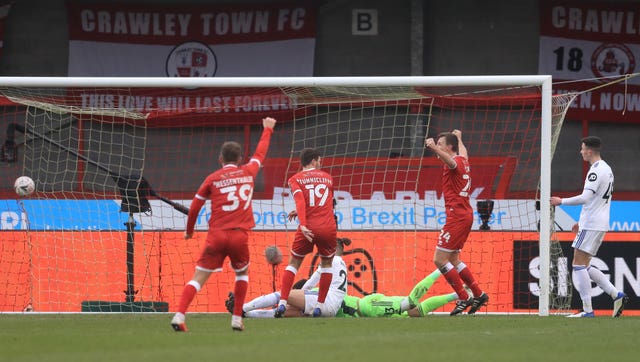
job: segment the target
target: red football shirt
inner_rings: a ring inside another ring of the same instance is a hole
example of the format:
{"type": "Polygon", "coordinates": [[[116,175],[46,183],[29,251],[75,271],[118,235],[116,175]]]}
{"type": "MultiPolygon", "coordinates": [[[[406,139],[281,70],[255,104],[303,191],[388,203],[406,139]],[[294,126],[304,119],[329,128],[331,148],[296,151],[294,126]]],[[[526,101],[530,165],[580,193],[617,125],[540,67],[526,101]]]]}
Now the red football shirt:
{"type": "Polygon", "coordinates": [[[209,221],[209,229],[229,229],[238,228],[248,230],[252,229],[255,225],[252,207],[252,200],[254,188],[254,181],[262,163],[265,159],[273,129],[265,128],[257,147],[254,155],[248,163],[240,166],[229,164],[207,176],[195,195],[192,205],[196,205],[200,207],[191,207],[188,218],[186,232],[192,233],[200,210],[205,200],[211,199],[211,215],[209,221]]]}
{"type": "Polygon", "coordinates": [[[442,182],[445,205],[446,209],[461,209],[473,212],[469,200],[469,194],[471,186],[470,167],[468,160],[460,155],[453,156],[453,158],[457,165],[456,168],[452,169],[445,164],[443,170],[442,182]]]}
{"type": "Polygon", "coordinates": [[[239,166],[228,164],[221,169],[209,175],[199,189],[197,195],[205,199],[211,199],[211,216],[209,220],[209,229],[223,229],[240,228],[248,230],[253,228],[255,225],[251,203],[254,189],[254,179],[258,172],[260,163],[253,160],[246,164],[239,166]]]}
{"type": "Polygon", "coordinates": [[[301,210],[298,210],[299,221],[313,231],[315,229],[324,229],[335,230],[336,226],[334,215],[333,202],[334,197],[333,188],[333,178],[325,171],[314,169],[304,170],[294,175],[287,181],[293,195],[301,191],[305,201],[305,207],[304,214],[301,215],[301,210]]]}

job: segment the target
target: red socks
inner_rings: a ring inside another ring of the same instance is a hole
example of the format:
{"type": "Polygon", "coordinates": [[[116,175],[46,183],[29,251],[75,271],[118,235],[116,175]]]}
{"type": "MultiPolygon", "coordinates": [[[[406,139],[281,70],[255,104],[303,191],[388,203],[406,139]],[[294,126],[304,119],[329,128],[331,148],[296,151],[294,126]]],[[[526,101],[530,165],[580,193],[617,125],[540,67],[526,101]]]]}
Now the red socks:
{"type": "Polygon", "coordinates": [[[459,299],[464,300],[469,299],[469,296],[463,286],[463,282],[458,272],[454,267],[446,273],[444,275],[446,279],[452,287],[457,294],[459,299]]]}
{"type": "Polygon", "coordinates": [[[196,288],[192,285],[190,284],[186,284],[183,290],[178,309],[178,313],[179,312],[183,314],[186,314],[187,309],[197,293],[197,292],[196,288]]]}
{"type": "Polygon", "coordinates": [[[330,272],[322,272],[320,277],[319,286],[318,284],[319,290],[318,299],[318,303],[324,303],[331,283],[332,281],[332,273],[330,272]]]}
{"type": "Polygon", "coordinates": [[[248,287],[248,282],[245,280],[235,280],[234,292],[235,302],[233,313],[233,315],[238,316],[242,316],[244,310],[242,310],[247,291],[248,287]]]}
{"type": "Polygon", "coordinates": [[[283,273],[282,277],[281,296],[280,300],[288,300],[289,295],[294,281],[295,275],[296,274],[287,268],[283,273]]]}
{"type": "Polygon", "coordinates": [[[482,293],[482,291],[479,286],[477,282],[474,278],[471,272],[468,267],[466,267],[459,271],[459,275],[460,277],[464,282],[471,290],[474,296],[475,297],[479,297],[482,293]]]}

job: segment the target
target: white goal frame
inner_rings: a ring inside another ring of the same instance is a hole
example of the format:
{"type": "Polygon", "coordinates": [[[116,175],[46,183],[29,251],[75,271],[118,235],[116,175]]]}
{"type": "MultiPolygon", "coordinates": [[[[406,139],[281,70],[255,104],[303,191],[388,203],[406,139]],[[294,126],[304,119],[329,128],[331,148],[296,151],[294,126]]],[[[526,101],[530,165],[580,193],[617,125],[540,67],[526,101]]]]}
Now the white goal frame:
{"type": "Polygon", "coordinates": [[[541,87],[541,124],[540,225],[539,238],[540,260],[540,279],[539,316],[549,316],[550,280],[550,254],[551,214],[550,205],[551,157],[552,145],[551,141],[552,125],[552,75],[518,75],[516,76],[399,76],[377,77],[297,77],[277,78],[273,77],[253,78],[175,78],[153,77],[0,77],[0,86],[23,87],[155,87],[181,88],[188,87],[267,87],[338,86],[422,86],[437,87],[460,86],[499,86],[512,87],[533,85],[541,87]]]}

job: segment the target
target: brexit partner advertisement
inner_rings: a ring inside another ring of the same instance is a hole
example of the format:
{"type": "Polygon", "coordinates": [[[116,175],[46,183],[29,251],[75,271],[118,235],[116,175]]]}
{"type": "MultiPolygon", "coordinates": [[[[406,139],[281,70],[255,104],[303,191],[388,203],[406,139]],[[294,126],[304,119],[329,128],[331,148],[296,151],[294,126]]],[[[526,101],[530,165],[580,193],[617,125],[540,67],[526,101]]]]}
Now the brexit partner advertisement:
{"type": "MultiPolygon", "coordinates": [[[[26,199],[22,200],[0,200],[0,230],[32,230],[53,231],[57,230],[82,231],[126,230],[125,223],[130,215],[120,212],[120,200],[48,200],[26,199]]],[[[335,208],[339,230],[370,231],[416,230],[439,230],[445,222],[444,200],[436,197],[434,192],[431,198],[428,193],[425,198],[410,198],[402,200],[375,199],[365,200],[339,199],[335,208]]],[[[534,200],[494,200],[494,206],[488,220],[489,227],[494,231],[536,231],[539,217],[534,200]]],[[[271,200],[254,200],[252,204],[256,226],[255,230],[294,230],[298,223],[287,221],[287,214],[296,208],[291,197],[271,200]]],[[[151,212],[134,214],[137,230],[185,230],[186,216],[176,211],[159,200],[150,200],[151,212]]],[[[640,201],[612,201],[610,231],[640,232],[640,218],[637,212],[640,208],[640,201]]],[[[580,206],[561,206],[556,208],[554,223],[557,231],[569,231],[579,218],[580,206]]],[[[206,205],[201,210],[196,223],[196,230],[207,230],[211,209],[206,205]]],[[[476,200],[471,200],[474,211],[474,231],[483,223],[476,208],[476,200]]],[[[191,201],[183,200],[178,202],[188,207],[191,201]]]]}

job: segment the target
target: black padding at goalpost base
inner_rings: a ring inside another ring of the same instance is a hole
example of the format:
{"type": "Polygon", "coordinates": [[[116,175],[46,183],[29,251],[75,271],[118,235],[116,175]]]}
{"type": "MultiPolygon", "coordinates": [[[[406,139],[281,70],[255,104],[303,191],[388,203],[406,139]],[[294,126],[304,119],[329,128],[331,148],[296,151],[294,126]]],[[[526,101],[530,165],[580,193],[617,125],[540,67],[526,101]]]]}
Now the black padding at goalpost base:
{"type": "Polygon", "coordinates": [[[144,301],[138,302],[123,302],[101,301],[81,301],[81,312],[169,312],[169,306],[167,302],[144,301]]]}

